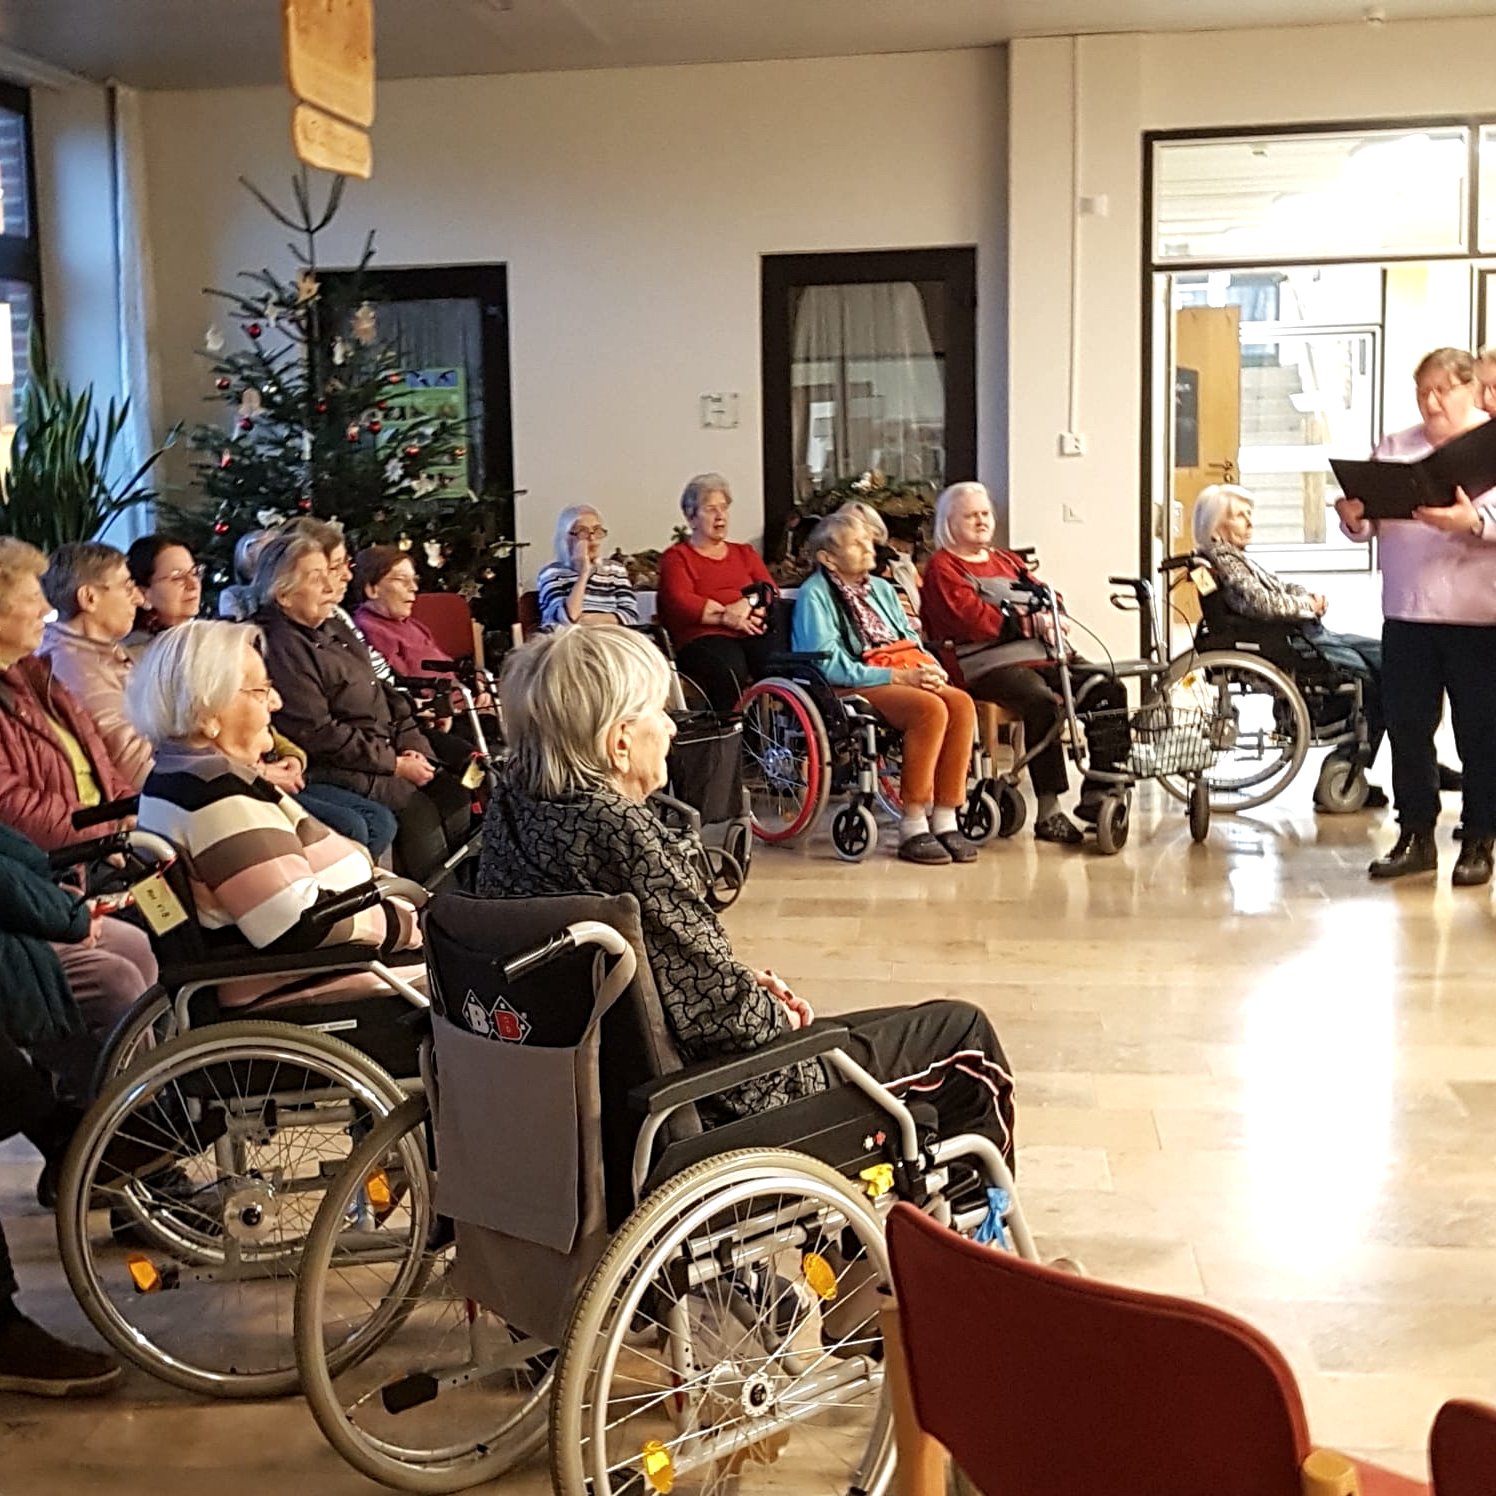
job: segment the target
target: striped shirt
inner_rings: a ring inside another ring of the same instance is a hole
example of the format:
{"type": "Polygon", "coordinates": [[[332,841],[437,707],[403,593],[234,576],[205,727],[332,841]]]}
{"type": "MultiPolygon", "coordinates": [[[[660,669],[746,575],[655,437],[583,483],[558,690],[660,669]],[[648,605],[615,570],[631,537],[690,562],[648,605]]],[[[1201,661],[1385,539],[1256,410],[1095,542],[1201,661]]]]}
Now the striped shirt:
{"type": "MultiPolygon", "coordinates": [[[[587,580],[582,612],[613,615],[620,624],[631,625],[638,622],[637,600],[623,562],[606,557],[599,561],[587,580]]],[[[542,629],[551,630],[575,621],[569,615],[567,602],[578,579],[578,571],[553,561],[541,569],[537,581],[542,629]]]]}
{"type": "MultiPolygon", "coordinates": [[[[165,743],[141,792],[138,815],[139,828],[164,836],[182,851],[200,924],[207,929],[236,928],[255,947],[264,949],[291,935],[322,897],[369,883],[374,873],[365,849],[331,831],[254,771],[212,750],[165,743]]],[[[337,923],[320,943],[383,942],[386,933],[385,912],[376,907],[337,923]]]]}

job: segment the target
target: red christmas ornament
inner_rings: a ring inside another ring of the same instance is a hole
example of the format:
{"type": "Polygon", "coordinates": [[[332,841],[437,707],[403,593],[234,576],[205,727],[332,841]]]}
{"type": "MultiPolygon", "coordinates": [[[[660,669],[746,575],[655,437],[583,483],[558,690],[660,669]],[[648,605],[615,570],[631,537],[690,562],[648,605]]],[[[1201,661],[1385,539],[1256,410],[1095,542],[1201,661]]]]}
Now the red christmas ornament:
{"type": "Polygon", "coordinates": [[[253,322],[247,325],[246,329],[247,335],[253,339],[258,339],[262,334],[263,329],[258,322],[253,322]]]}
{"type": "Polygon", "coordinates": [[[215,522],[214,529],[214,533],[218,535],[223,535],[229,533],[229,524],[223,521],[215,522]]]}
{"type": "Polygon", "coordinates": [[[392,373],[387,376],[387,382],[392,385],[397,385],[401,383],[403,376],[398,373],[392,373]]]}
{"type": "Polygon", "coordinates": [[[357,426],[350,426],[347,432],[347,440],[351,443],[358,443],[360,435],[357,426]]]}
{"type": "Polygon", "coordinates": [[[253,421],[247,417],[241,419],[238,424],[239,430],[243,432],[250,432],[253,428],[253,421]]]}
{"type": "Polygon", "coordinates": [[[328,410],[328,404],[324,401],[319,401],[315,407],[318,414],[326,414],[328,410]]]}
{"type": "Polygon", "coordinates": [[[464,447],[458,447],[454,449],[454,456],[460,459],[465,457],[467,454],[467,449],[464,447]]]}
{"type": "Polygon", "coordinates": [[[231,388],[231,380],[227,377],[219,377],[216,381],[216,388],[220,391],[226,391],[231,388]]]}
{"type": "Polygon", "coordinates": [[[378,434],[382,429],[382,423],[376,419],[368,422],[368,429],[371,434],[378,434]]]}
{"type": "Polygon", "coordinates": [[[410,458],[414,458],[420,455],[420,447],[415,445],[407,445],[404,450],[404,455],[410,458]]]}
{"type": "Polygon", "coordinates": [[[308,498],[302,498],[298,503],[298,508],[303,512],[309,512],[312,507],[312,501],[308,498]]]}
{"type": "Polygon", "coordinates": [[[382,400],[377,402],[377,409],[381,412],[387,412],[389,409],[389,402],[382,400]]]}
{"type": "Polygon", "coordinates": [[[219,461],[219,465],[221,469],[226,469],[231,465],[232,459],[230,452],[226,450],[221,453],[219,461]]]}

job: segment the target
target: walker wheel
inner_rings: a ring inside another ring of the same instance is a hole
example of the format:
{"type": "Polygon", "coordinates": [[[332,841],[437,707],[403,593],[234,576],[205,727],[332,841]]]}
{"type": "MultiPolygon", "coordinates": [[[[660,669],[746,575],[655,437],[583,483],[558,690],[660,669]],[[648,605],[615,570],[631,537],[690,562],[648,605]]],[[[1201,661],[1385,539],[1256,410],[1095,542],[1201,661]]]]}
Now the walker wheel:
{"type": "Polygon", "coordinates": [[[1001,839],[1009,839],[1025,827],[1028,815],[1027,803],[1017,786],[1005,779],[996,783],[996,796],[999,812],[998,834],[1001,839]]]}
{"type": "Polygon", "coordinates": [[[1099,803],[1096,827],[1096,842],[1098,851],[1104,856],[1112,856],[1119,852],[1127,842],[1130,826],[1130,813],[1126,799],[1119,795],[1108,795],[1099,803]]]}
{"type": "Polygon", "coordinates": [[[1370,787],[1364,771],[1351,760],[1336,753],[1327,756],[1320,769],[1313,796],[1314,804],[1320,809],[1331,814],[1352,814],[1364,809],[1370,787]]]}
{"type": "Polygon", "coordinates": [[[1200,777],[1196,779],[1191,788],[1188,811],[1188,822],[1192,840],[1198,844],[1204,842],[1208,837],[1211,815],[1211,810],[1208,786],[1204,778],[1200,777]]]}
{"type": "Polygon", "coordinates": [[[1002,820],[1001,808],[997,799],[990,793],[985,784],[980,783],[974,787],[965,803],[957,812],[958,829],[965,838],[975,844],[984,844],[998,833],[1002,820]]]}
{"type": "Polygon", "coordinates": [[[832,821],[831,834],[833,845],[838,855],[845,860],[856,862],[863,860],[876,847],[878,835],[876,819],[868,808],[860,804],[849,804],[838,810],[832,821]]]}

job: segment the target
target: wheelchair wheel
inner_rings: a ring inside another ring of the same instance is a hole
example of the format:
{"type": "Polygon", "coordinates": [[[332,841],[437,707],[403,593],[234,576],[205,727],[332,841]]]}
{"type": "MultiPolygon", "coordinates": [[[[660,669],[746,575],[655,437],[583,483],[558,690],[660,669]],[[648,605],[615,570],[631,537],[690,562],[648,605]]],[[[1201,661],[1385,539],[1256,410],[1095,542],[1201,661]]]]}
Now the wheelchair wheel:
{"type": "Polygon", "coordinates": [[[809,694],[797,682],[771,677],[751,685],[737,704],[743,726],[744,782],[749,794],[754,835],[767,842],[788,843],[810,832],[823,813],[830,788],[831,752],[825,726],[809,694]]]}
{"type": "Polygon", "coordinates": [[[1188,823],[1192,840],[1197,844],[1205,842],[1209,833],[1211,810],[1209,790],[1203,779],[1197,779],[1191,788],[1188,813],[1188,823]]]}
{"type": "Polygon", "coordinates": [[[868,856],[876,847],[878,838],[878,825],[872,812],[867,806],[848,804],[838,810],[832,820],[831,835],[834,849],[843,860],[859,862],[868,856]]]}
{"type": "Polygon", "coordinates": [[[1364,771],[1351,760],[1336,753],[1330,753],[1321,765],[1314,792],[1314,804],[1323,811],[1332,814],[1354,814],[1365,807],[1370,787],[1364,771]]]}
{"type": "Polygon", "coordinates": [[[996,796],[1000,813],[998,835],[1004,839],[1010,838],[1022,830],[1027,821],[1028,811],[1027,803],[1018,787],[1006,778],[997,781],[996,796]]]}
{"type": "Polygon", "coordinates": [[[429,1108],[425,1096],[414,1096],[374,1126],[329,1186],[305,1247],[295,1303],[295,1341],[304,1394],[319,1426],[336,1451],[365,1476],[394,1488],[421,1493],[458,1491],[495,1478],[538,1448],[545,1438],[553,1352],[516,1334],[453,1286],[454,1247],[434,1234],[434,1191],[427,1169],[429,1108]],[[380,1182],[379,1197],[396,1199],[395,1209],[369,1215],[370,1181],[380,1182]],[[365,1223],[351,1248],[347,1222],[363,1215],[365,1223]]]}
{"type": "Polygon", "coordinates": [[[973,786],[964,805],[957,812],[958,829],[966,839],[976,844],[983,844],[998,834],[1002,819],[1001,805],[989,787],[992,781],[984,781],[973,786]]]}
{"type": "Polygon", "coordinates": [[[878,1496],[888,1487],[894,1460],[891,1420],[884,1399],[875,1291],[889,1273],[881,1223],[862,1192],[824,1163],[782,1150],[746,1150],[723,1155],[685,1170],[643,1201],[616,1235],[583,1291],[559,1360],[551,1425],[551,1465],[556,1496],[606,1496],[649,1489],[690,1496],[712,1492],[859,1491],[878,1496]]]}
{"type": "MultiPolygon", "coordinates": [[[[1200,710],[1214,757],[1203,772],[1213,812],[1230,813],[1258,807],[1280,794],[1301,770],[1313,735],[1305,701],[1290,677],[1263,658],[1239,651],[1209,651],[1181,656],[1172,662],[1158,690],[1161,703],[1200,710]]],[[[1167,792],[1187,804],[1194,776],[1181,773],[1161,776],[1167,792]]]]}
{"type": "Polygon", "coordinates": [[[157,1048],[176,1035],[177,1030],[173,1000],[158,986],[144,994],[108,1035],[95,1066],[93,1092],[96,1097],[115,1077],[125,1073],[143,1055],[157,1048]]]}
{"type": "Polygon", "coordinates": [[[396,1081],[356,1049],[326,1035],[274,1022],[232,1022],[189,1032],[144,1055],[104,1090],[77,1129],[61,1174],[57,1212],[61,1256],[71,1287],[92,1323],[121,1355],[169,1384],[221,1398],[276,1396],[296,1390],[297,1378],[291,1335],[291,1297],[300,1254],[327,1180],[348,1154],[351,1140],[402,1102],[396,1081]]]}
{"type": "Polygon", "coordinates": [[[1108,795],[1100,802],[1095,829],[1097,850],[1104,856],[1116,855],[1126,845],[1130,829],[1130,809],[1125,798],[1118,795],[1108,795]]]}
{"type": "Polygon", "coordinates": [[[902,762],[902,735],[889,731],[880,731],[879,736],[879,756],[875,768],[876,796],[878,807],[887,818],[897,823],[903,817],[903,804],[901,790],[902,762]]]}
{"type": "Polygon", "coordinates": [[[724,848],[708,847],[703,850],[706,860],[706,899],[714,910],[721,911],[731,906],[740,895],[745,881],[745,873],[737,858],[724,848]]]}

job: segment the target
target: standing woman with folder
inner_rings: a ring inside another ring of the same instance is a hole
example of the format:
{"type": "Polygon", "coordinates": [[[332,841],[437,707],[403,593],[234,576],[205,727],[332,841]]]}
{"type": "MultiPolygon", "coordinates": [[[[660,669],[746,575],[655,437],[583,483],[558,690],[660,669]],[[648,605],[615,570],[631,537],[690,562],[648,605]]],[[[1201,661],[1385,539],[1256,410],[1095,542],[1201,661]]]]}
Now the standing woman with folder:
{"type": "MultiPolygon", "coordinates": [[[[1354,541],[1379,540],[1383,587],[1383,701],[1393,758],[1393,791],[1401,834],[1391,851],[1368,866],[1371,878],[1394,878],[1438,869],[1434,829],[1440,805],[1434,738],[1447,692],[1464,773],[1464,839],[1451,881],[1459,887],[1489,883],[1496,844],[1496,488],[1471,496],[1459,487],[1450,506],[1416,508],[1410,519],[1367,519],[1360,498],[1344,497],[1336,505],[1344,533],[1354,541]]],[[[1440,348],[1426,355],[1414,373],[1421,424],[1383,438],[1373,455],[1379,460],[1415,462],[1490,419],[1482,410],[1474,358],[1463,350],[1440,348]]]]}

